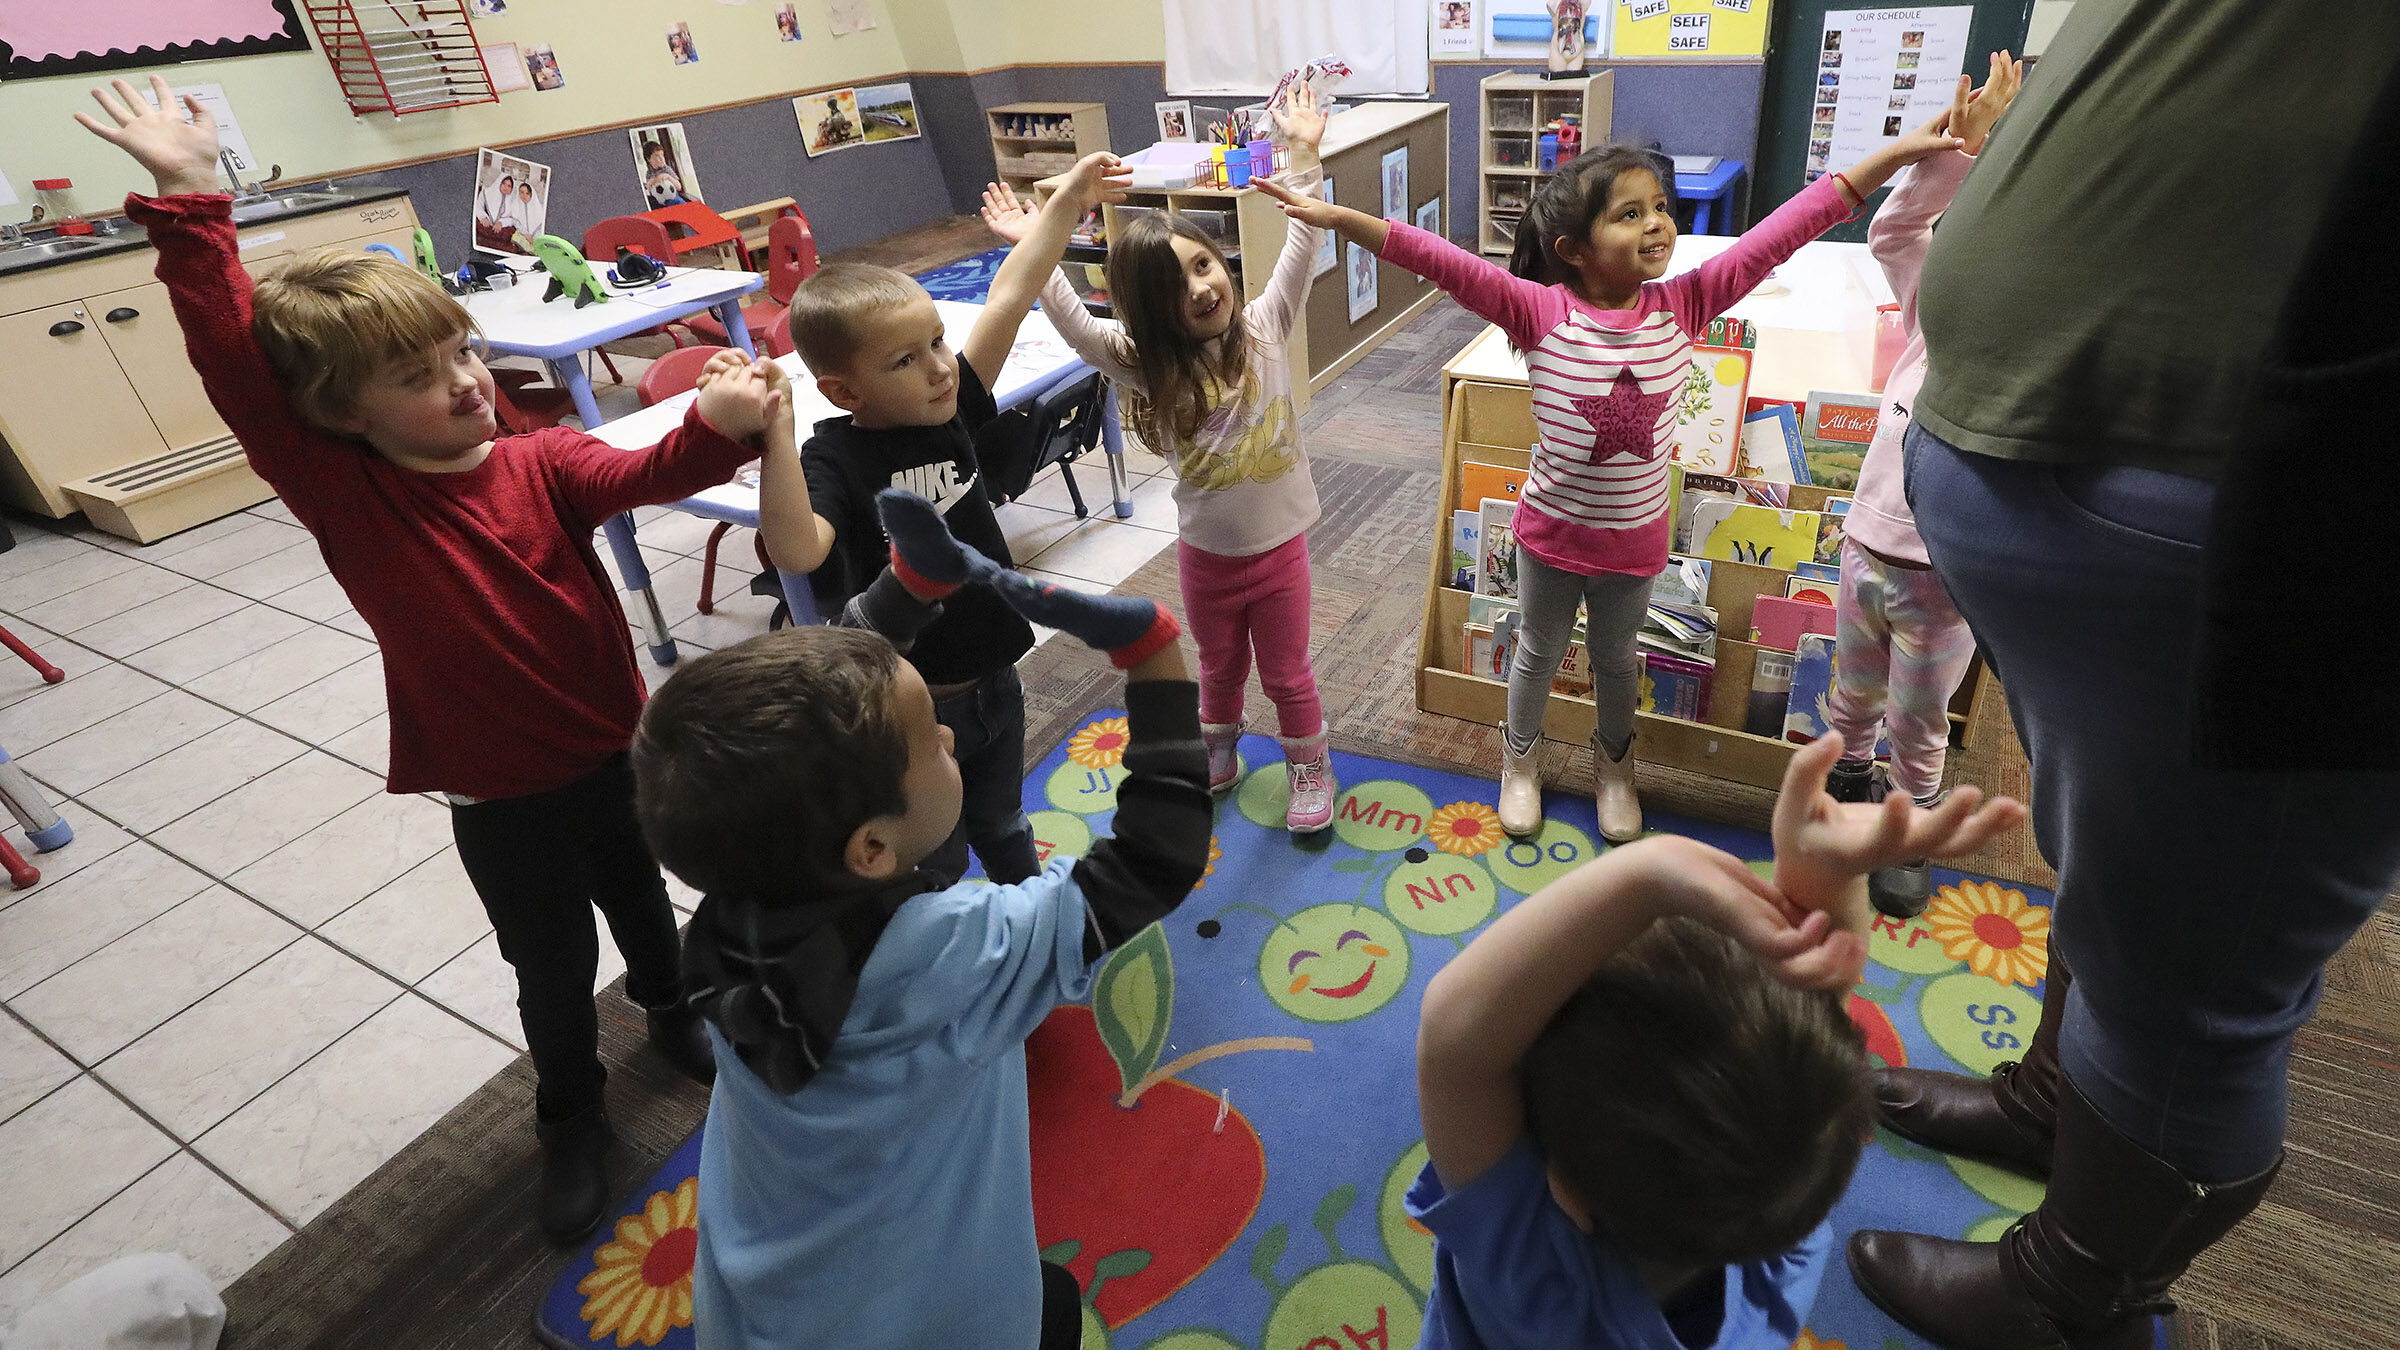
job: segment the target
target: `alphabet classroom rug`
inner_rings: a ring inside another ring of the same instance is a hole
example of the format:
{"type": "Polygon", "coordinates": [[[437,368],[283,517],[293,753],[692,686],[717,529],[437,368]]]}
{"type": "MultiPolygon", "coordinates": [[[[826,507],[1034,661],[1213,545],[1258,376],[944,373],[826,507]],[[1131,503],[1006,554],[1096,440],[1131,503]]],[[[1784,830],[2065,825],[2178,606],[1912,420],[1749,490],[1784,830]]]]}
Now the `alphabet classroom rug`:
{"type": "MultiPolygon", "coordinates": [[[[1414,1101],[1413,1048],[1422,995],[1430,976],[1503,908],[1596,855],[1592,801],[1553,793],[1544,832],[1525,842],[1500,833],[1492,781],[1335,753],[1342,793],[1332,831],[1299,845],[1282,828],[1287,785],[1274,740],[1252,735],[1242,744],[1248,776],[1220,808],[1208,875],[1177,912],[1111,957],[1095,981],[1091,1006],[1060,1007],[1028,1044],[1035,1212],[1044,1257],[1071,1269],[1083,1288],[1086,1350],[1407,1350],[1417,1344],[1433,1265],[1432,1238],[1403,1215],[1401,1199],[1426,1159],[1414,1101]]],[[[2048,894],[1936,869],[1937,899],[1918,922],[1877,925],[1868,970],[1848,1005],[1879,1060],[1982,1074],[2020,1052],[2038,1017],[2049,935],[2048,894]]],[[[699,1133],[566,1266],[538,1313],[539,1331],[552,1346],[689,1346],[699,1133]]],[[[1990,1240],[2040,1200],[2041,1185],[2010,1172],[1924,1150],[1879,1130],[1833,1219],[1838,1235],[1879,1226],[1990,1240]]],[[[1043,855],[1079,853],[1109,828],[1127,723],[1104,712],[1079,729],[1029,777],[1025,793],[1043,855]]],[[[1799,1350],[1919,1350],[1922,1344],[1866,1302],[1839,1263],[1838,1244],[1799,1350]]],[[[1657,815],[1653,827],[1698,838],[1767,867],[1770,841],[1759,832],[1657,815]]]]}

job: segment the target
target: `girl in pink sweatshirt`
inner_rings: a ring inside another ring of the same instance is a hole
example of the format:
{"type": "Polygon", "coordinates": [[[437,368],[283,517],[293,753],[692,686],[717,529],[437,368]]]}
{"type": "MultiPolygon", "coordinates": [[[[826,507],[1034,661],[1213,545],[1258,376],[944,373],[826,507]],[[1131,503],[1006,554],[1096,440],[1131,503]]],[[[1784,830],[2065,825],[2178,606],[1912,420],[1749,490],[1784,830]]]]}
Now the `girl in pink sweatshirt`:
{"type": "Polygon", "coordinates": [[[1294,219],[1327,228],[1438,284],[1467,308],[1499,325],[1527,360],[1534,415],[1542,432],[1511,524],[1519,544],[1520,627],[1509,683],[1499,810],[1503,828],[1522,836],[1539,831],[1542,817],[1536,750],[1549,692],[1580,603],[1584,608],[1597,716],[1593,741],[1600,829],[1614,843],[1638,837],[1643,829],[1630,758],[1639,676],[1634,637],[1646,610],[1651,580],[1666,564],[1671,532],[1667,465],[1694,336],[1803,244],[1847,217],[1902,166],[1958,146],[1943,130],[1949,113],[1846,170],[1819,179],[1698,270],[1665,280],[1676,236],[1671,163],[1657,152],[1614,144],[1580,155],[1543,186],[1522,220],[1508,271],[1404,222],[1384,221],[1264,185],[1294,219]]]}
{"type": "MultiPolygon", "coordinates": [[[[1925,344],[1916,322],[1918,280],[1937,219],[1953,198],[1993,125],[2014,97],[2022,70],[2004,51],[1994,55],[1987,86],[1969,96],[1969,79],[1961,75],[1948,118],[1961,149],[1925,158],[1880,209],[1869,231],[1869,245],[1899,302],[1906,343],[1883,392],[1881,412],[1846,523],[1836,610],[1836,680],[1827,708],[1828,722],[1845,740],[1845,751],[1828,781],[1836,800],[1876,802],[1893,788],[1930,807],[1940,796],[1949,730],[1948,704],[1974,655],[1975,641],[1931,566],[1904,495],[1902,442],[1911,420],[1910,409],[1927,370],[1925,344]],[[1888,730],[1892,750],[1887,781],[1873,760],[1879,730],[1888,730]]],[[[1895,918],[1913,918],[1929,904],[1931,888],[1928,864],[1922,859],[1877,870],[1869,877],[1869,896],[1879,911],[1895,918]]]]}

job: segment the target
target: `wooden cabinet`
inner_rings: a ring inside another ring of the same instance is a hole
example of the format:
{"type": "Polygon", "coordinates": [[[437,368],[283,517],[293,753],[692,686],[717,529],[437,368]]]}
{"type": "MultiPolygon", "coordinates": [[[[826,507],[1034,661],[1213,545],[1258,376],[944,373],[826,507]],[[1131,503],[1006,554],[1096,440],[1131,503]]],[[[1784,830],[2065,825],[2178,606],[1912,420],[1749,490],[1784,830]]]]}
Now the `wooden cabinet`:
{"type": "Polygon", "coordinates": [[[103,335],[104,320],[91,304],[77,301],[0,317],[0,369],[7,372],[0,399],[9,445],[17,453],[0,464],[11,499],[56,518],[77,510],[58,485],[169,449],[103,335]]]}
{"type": "Polygon", "coordinates": [[[986,110],[987,127],[1000,181],[1021,190],[1039,180],[1063,172],[1087,154],[1111,149],[1104,104],[1027,102],[1000,105],[986,110]]]}
{"type": "MultiPolygon", "coordinates": [[[[267,499],[274,494],[251,470],[208,400],[190,363],[163,284],[152,279],[157,255],[134,248],[89,261],[0,275],[0,450],[0,497],[26,509],[59,518],[83,510],[101,528],[146,541],[267,499]]],[[[398,196],[246,225],[237,236],[245,268],[256,278],[302,251],[327,244],[351,248],[385,242],[406,256],[417,219],[408,198],[398,196]]]]}
{"type": "Polygon", "coordinates": [[[1481,122],[1479,146],[1480,251],[1502,257],[1512,251],[1518,225],[1532,197],[1553,174],[1540,168],[1540,137],[1559,117],[1580,118],[1580,147],[1587,150],[1608,143],[1612,133],[1614,70],[1602,70],[1585,77],[1553,80],[1538,74],[1503,73],[1481,80],[1481,122]]]}

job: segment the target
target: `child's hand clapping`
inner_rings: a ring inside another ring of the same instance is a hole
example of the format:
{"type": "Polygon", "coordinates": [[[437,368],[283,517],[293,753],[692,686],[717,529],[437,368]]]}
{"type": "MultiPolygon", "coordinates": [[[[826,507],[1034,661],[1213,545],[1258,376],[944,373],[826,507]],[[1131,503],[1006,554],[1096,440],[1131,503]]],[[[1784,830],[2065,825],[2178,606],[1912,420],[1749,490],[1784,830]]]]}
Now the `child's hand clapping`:
{"type": "Polygon", "coordinates": [[[178,100],[165,78],[153,74],[150,81],[155,103],[122,78],[111,81],[115,93],[94,88],[92,95],[116,126],[106,126],[89,114],[75,113],[75,120],[96,135],[128,153],[153,174],[158,196],[220,192],[216,179],[219,142],[214,115],[189,94],[178,100]]]}
{"type": "Polygon", "coordinates": [[[1952,134],[1952,109],[1947,108],[1918,128],[1903,135],[1879,152],[1879,157],[1886,159],[1891,167],[1884,175],[1886,179],[1900,167],[1908,166],[1946,151],[1962,149],[1964,144],[1959,136],[1952,134]]]}
{"type": "Polygon", "coordinates": [[[1312,158],[1318,151],[1328,120],[1317,101],[1312,88],[1304,81],[1296,84],[1285,105],[1274,110],[1272,115],[1287,144],[1296,148],[1304,148],[1312,158]]]}
{"type": "Polygon", "coordinates": [[[748,441],[763,435],[780,418],[789,418],[790,392],[788,376],[771,361],[753,361],[736,351],[727,351],[711,358],[701,374],[697,404],[704,420],[721,434],[733,440],[748,441]]]}
{"type": "Polygon", "coordinates": [[[1970,77],[1961,74],[1948,115],[1948,128],[1962,143],[1960,148],[1967,154],[1979,154],[1993,126],[2013,100],[2021,86],[2023,77],[2022,61],[2012,60],[2008,51],[1992,54],[1986,85],[1970,94],[1970,77]]]}
{"type": "Polygon", "coordinates": [[[1787,769],[1773,816],[1776,888],[1803,908],[1827,910],[1841,926],[1862,931],[1867,921],[1863,877],[1876,869],[1924,858],[1957,856],[1972,851],[2027,818],[2024,805],[2008,797],[1985,800],[1979,788],[1960,785],[1934,810],[1919,809],[1905,793],[1893,793],[1879,805],[1838,803],[1825,790],[1826,776],[1843,749],[1840,735],[1828,734],[1796,752],[1787,769]]]}

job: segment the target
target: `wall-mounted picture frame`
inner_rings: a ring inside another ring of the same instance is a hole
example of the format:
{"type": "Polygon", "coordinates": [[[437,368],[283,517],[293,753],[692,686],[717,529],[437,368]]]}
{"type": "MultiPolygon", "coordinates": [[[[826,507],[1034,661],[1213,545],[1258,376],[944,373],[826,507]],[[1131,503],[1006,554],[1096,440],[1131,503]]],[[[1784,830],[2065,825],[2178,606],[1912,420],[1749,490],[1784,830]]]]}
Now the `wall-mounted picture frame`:
{"type": "MultiPolygon", "coordinates": [[[[1341,240],[1335,232],[1329,229],[1320,231],[1318,251],[1312,268],[1312,277],[1320,276],[1334,269],[1338,265],[1341,240]]],[[[1333,176],[1327,173],[1322,179],[1321,190],[1321,199],[1329,203],[1333,203],[1335,186],[1333,176]]]]}
{"type": "Polygon", "coordinates": [[[1345,271],[1345,282],[1348,301],[1348,317],[1353,324],[1373,313],[1378,305],[1377,273],[1380,261],[1377,255],[1358,243],[1345,241],[1347,260],[1345,271]]]}
{"type": "Polygon", "coordinates": [[[1441,216],[1442,199],[1438,196],[1429,200],[1417,209],[1413,223],[1420,229],[1438,236],[1442,234],[1441,216]]]}
{"type": "Polygon", "coordinates": [[[1408,147],[1404,145],[1387,152],[1381,159],[1382,208],[1381,214],[1384,219],[1407,219],[1409,214],[1408,199],[1408,147]]]}
{"type": "Polygon", "coordinates": [[[1154,105],[1159,141],[1164,142],[1191,143],[1195,138],[1191,103],[1187,100],[1159,101],[1154,105]]]}

